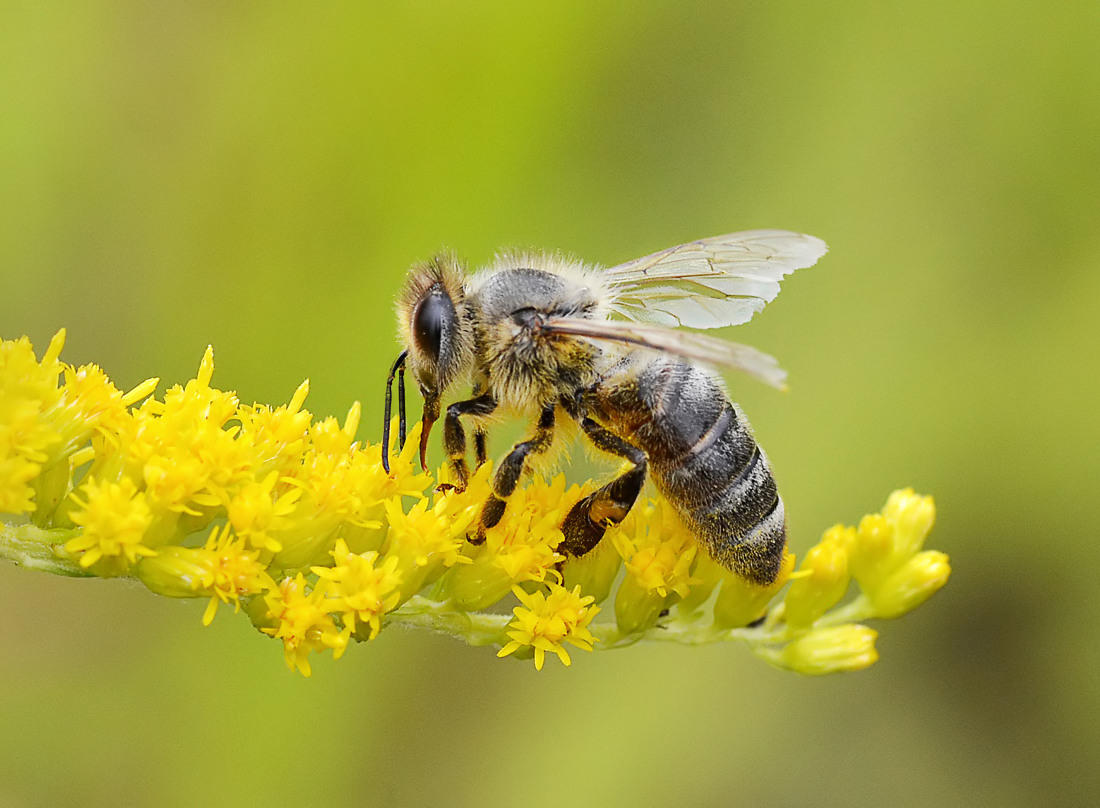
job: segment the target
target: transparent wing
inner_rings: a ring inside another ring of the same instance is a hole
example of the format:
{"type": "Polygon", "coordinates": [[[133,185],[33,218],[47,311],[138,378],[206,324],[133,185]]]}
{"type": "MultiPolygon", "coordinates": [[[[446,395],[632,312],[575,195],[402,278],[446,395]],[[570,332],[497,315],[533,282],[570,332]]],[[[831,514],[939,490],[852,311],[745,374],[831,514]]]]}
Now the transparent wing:
{"type": "Polygon", "coordinates": [[[825,243],[815,237],[784,230],[757,230],[736,233],[689,242],[606,270],[605,279],[615,298],[611,308],[626,319],[671,327],[712,328],[745,323],[779,293],[779,280],[797,269],[812,266],[827,250],[825,243]]]}
{"type": "Polygon", "coordinates": [[[543,327],[547,332],[627,345],[673,354],[703,363],[737,370],[748,374],[769,385],[783,389],[786,373],[773,357],[749,346],[735,343],[698,333],[633,322],[594,320],[579,318],[553,317],[546,320],[543,327]]]}

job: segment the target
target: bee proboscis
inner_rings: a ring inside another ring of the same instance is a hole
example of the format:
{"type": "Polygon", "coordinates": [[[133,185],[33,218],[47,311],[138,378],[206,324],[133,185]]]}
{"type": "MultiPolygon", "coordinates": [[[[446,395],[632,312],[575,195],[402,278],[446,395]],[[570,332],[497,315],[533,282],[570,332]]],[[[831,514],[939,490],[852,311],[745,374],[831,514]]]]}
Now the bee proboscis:
{"type": "Polygon", "coordinates": [[[559,419],[573,419],[596,448],[630,462],[629,469],[577,503],[565,518],[559,551],[576,557],[589,551],[630,511],[648,476],[715,561],[756,584],[772,583],[778,574],[786,546],[786,515],[767,458],[753,437],[746,419],[709,366],[737,369],[779,388],[786,376],[773,358],[753,348],[679,328],[705,329],[745,323],[778,294],[780,280],[794,270],[813,265],[828,249],[820,239],[784,230],[755,230],[693,241],[604,270],[561,256],[520,252],[503,253],[488,268],[468,275],[454,256],[445,253],[411,269],[396,309],[404,348],[390,371],[386,392],[383,457],[387,472],[392,382],[398,376],[399,443],[405,443],[404,370],[410,370],[424,400],[419,454],[423,466],[431,426],[440,417],[443,395],[457,383],[471,382],[471,397],[449,404],[444,415],[443,442],[457,488],[464,488],[469,478],[465,421],[472,424],[476,465],[487,461],[486,420],[496,412],[520,413],[536,419],[532,434],[512,448],[497,467],[472,542],[484,541],[485,531],[498,523],[529,462],[550,449],[559,419]]]}

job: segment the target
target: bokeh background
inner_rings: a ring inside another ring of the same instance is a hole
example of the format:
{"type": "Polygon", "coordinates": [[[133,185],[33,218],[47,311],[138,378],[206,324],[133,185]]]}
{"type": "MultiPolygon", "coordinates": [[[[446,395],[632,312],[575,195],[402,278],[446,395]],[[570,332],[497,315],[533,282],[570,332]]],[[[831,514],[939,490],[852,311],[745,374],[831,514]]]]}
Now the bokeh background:
{"type": "Polygon", "coordinates": [[[568,671],[552,660],[543,671],[438,637],[395,631],[302,679],[286,671],[279,647],[226,615],[203,630],[200,603],[171,602],[120,582],[72,581],[0,567],[0,805],[927,805],[1094,805],[1100,797],[1096,481],[1100,275],[1100,5],[1091,0],[1055,4],[931,0],[922,4],[757,2],[492,2],[268,4],[4,3],[0,17],[0,335],[29,335],[41,351],[57,328],[68,328],[67,361],[100,363],[123,389],[156,374],[165,385],[191,378],[207,343],[216,347],[216,384],[248,401],[283,403],[307,376],[313,413],[343,417],[354,400],[364,401],[363,438],[377,439],[385,367],[395,354],[391,300],[408,264],[447,245],[479,264],[502,245],[552,247],[608,265],[694,238],[750,227],[789,227],[826,238],[832,251],[817,267],[789,278],[780,299],[734,336],[778,355],[791,374],[786,396],[742,379],[729,380],[773,460],[788,504],[795,552],[803,552],[825,527],[878,509],[891,489],[907,485],[935,495],[941,514],[930,544],[951,554],[955,573],[947,588],[917,613],[879,627],[882,661],[866,672],[811,680],[772,670],[738,647],[647,647],[575,656],[568,671]]]}

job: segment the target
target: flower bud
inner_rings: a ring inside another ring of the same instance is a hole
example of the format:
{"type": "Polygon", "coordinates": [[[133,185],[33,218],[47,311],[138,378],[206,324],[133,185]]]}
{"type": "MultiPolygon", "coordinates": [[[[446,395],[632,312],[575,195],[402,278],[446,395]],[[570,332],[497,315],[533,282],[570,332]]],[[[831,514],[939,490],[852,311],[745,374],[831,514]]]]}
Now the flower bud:
{"type": "Polygon", "coordinates": [[[137,578],[152,591],[163,596],[181,598],[193,598],[201,595],[201,590],[212,585],[214,576],[202,550],[177,546],[168,546],[161,549],[157,556],[143,559],[134,569],[137,578]]]}
{"type": "Polygon", "coordinates": [[[512,591],[513,579],[493,561],[493,553],[482,552],[475,556],[471,564],[457,564],[447,571],[439,583],[439,599],[449,599],[457,609],[465,611],[480,611],[498,602],[512,591]]]}
{"type": "Polygon", "coordinates": [[[851,548],[849,567],[852,576],[864,591],[875,587],[896,568],[897,560],[895,556],[894,527],[892,522],[880,514],[871,514],[863,517],[856,532],[856,537],[851,548]]]}
{"type": "Polygon", "coordinates": [[[874,630],[858,624],[847,624],[838,626],[815,629],[786,645],[772,661],[782,666],[804,674],[815,675],[864,669],[877,661],[878,655],[874,645],[877,635],[874,630]]]}
{"type": "Polygon", "coordinates": [[[894,523],[896,552],[903,558],[908,558],[921,550],[925,539],[933,526],[935,518],[935,505],[932,497],[917,495],[911,488],[892,492],[882,512],[884,517],[894,523]]]}
{"type": "Polygon", "coordinates": [[[838,525],[826,533],[822,542],[809,550],[802,564],[785,597],[784,616],[787,623],[793,626],[809,626],[839,601],[847,592],[850,580],[848,571],[849,545],[847,534],[854,534],[853,530],[838,525]]]}
{"type": "Polygon", "coordinates": [[[649,590],[633,576],[628,574],[623,579],[618,589],[615,600],[615,617],[619,629],[624,635],[643,632],[655,625],[662,612],[679,598],[670,593],[663,595],[654,590],[649,590]]]}
{"type": "Polygon", "coordinates": [[[916,608],[926,601],[946,583],[951,571],[947,554],[936,551],[924,551],[914,556],[868,595],[874,607],[876,616],[887,618],[896,618],[916,608]]]}

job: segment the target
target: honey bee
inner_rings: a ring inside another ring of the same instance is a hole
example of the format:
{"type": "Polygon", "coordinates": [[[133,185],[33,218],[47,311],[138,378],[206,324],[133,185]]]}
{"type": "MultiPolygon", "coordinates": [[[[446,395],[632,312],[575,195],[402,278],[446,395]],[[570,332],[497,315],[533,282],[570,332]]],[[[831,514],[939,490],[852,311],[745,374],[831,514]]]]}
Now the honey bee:
{"type": "Polygon", "coordinates": [[[529,462],[550,450],[558,420],[573,419],[596,448],[629,462],[629,469],[577,503],[565,517],[560,552],[577,557],[593,549],[609,528],[627,517],[648,476],[715,561],[753,583],[768,584],[777,578],[786,547],[786,516],[770,467],[739,407],[731,402],[712,367],[733,368],[780,388],[786,375],[773,358],[755,349],[679,328],[705,329],[745,323],[779,293],[779,281],[795,269],[812,266],[828,249],[818,238],[781,230],[753,230],[694,241],[604,270],[556,255],[515,252],[499,255],[491,266],[469,276],[454,255],[442,254],[411,269],[397,305],[400,338],[405,347],[391,368],[386,387],[383,460],[387,471],[393,380],[398,377],[399,444],[406,439],[404,370],[410,370],[424,400],[419,456],[423,467],[430,429],[440,415],[443,395],[457,383],[471,382],[473,395],[447,406],[442,441],[458,490],[469,481],[465,421],[472,425],[476,466],[487,462],[486,418],[505,411],[536,418],[532,434],[512,448],[493,472],[492,489],[470,542],[484,542],[485,531],[498,523],[529,462]]]}

